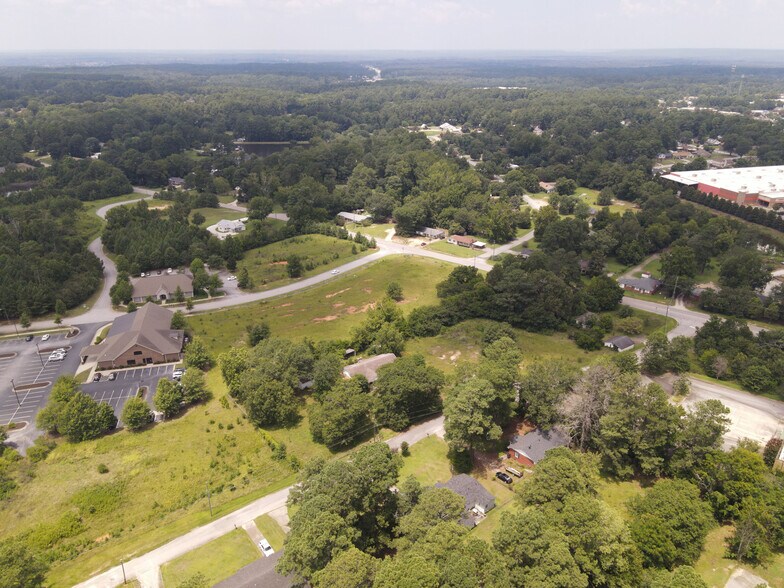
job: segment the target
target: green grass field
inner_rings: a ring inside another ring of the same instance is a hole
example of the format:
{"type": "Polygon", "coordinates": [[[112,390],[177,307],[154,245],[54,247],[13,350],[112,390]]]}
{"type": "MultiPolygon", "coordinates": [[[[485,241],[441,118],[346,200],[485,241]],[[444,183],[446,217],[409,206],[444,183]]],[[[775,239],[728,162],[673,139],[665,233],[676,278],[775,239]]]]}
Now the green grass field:
{"type": "Polygon", "coordinates": [[[261,553],[244,530],[238,529],[204,545],[162,566],[161,573],[163,580],[164,588],[175,588],[188,579],[197,574],[202,574],[207,581],[207,585],[211,586],[231,576],[245,566],[261,557],[261,553]]]}
{"type": "MultiPolygon", "coordinates": [[[[714,258],[708,266],[707,266],[705,271],[695,276],[694,281],[697,284],[702,284],[711,282],[718,285],[719,275],[719,261],[714,258]]],[[[661,262],[658,258],[653,260],[644,266],[641,272],[636,272],[634,276],[639,277],[642,272],[646,272],[657,278],[661,278],[662,274],[661,269],[661,262]]]]}
{"type": "Polygon", "coordinates": [[[285,541],[286,534],[277,522],[269,515],[265,514],[255,519],[256,526],[262,534],[268,541],[274,550],[278,551],[282,549],[285,541]]]}
{"type": "Polygon", "coordinates": [[[694,566],[697,571],[706,582],[710,588],[723,588],[736,568],[741,567],[748,570],[767,581],[772,588],[784,588],[784,554],[774,554],[773,558],[763,566],[752,566],[746,565],[740,566],[736,560],[725,557],[726,553],[726,540],[732,533],[732,526],[721,526],[713,529],[708,534],[702,554],[694,566]]]}
{"type": "Polygon", "coordinates": [[[353,232],[359,232],[364,235],[369,237],[373,237],[377,240],[385,240],[388,229],[394,229],[396,224],[392,223],[372,224],[369,226],[365,226],[355,223],[346,223],[345,226],[346,230],[353,232]]]}
{"type": "Polygon", "coordinates": [[[201,336],[213,351],[222,352],[244,338],[246,325],[266,320],[274,335],[295,339],[306,337],[317,340],[349,338],[352,328],[362,322],[366,311],[376,302],[384,297],[387,284],[394,279],[403,289],[404,299],[400,304],[406,312],[417,306],[437,303],[435,286],[446,278],[453,266],[445,262],[413,257],[396,256],[386,258],[354,271],[341,274],[334,279],[313,288],[290,295],[215,312],[194,315],[187,319],[195,335],[201,336]]]}
{"type": "Polygon", "coordinates": [[[305,277],[325,272],[357,258],[373,253],[376,250],[359,251],[355,242],[317,234],[294,237],[275,243],[247,251],[238,265],[237,272],[246,267],[257,291],[286,284],[297,280],[288,276],[286,259],[293,254],[299,256],[305,269],[301,277],[305,277]],[[353,249],[359,252],[352,253],[353,249]]]}
{"type": "Polygon", "coordinates": [[[216,224],[222,219],[231,220],[236,220],[247,216],[247,212],[241,212],[220,208],[199,208],[191,210],[190,216],[191,220],[196,212],[204,215],[205,221],[199,226],[206,227],[216,224]]]}
{"type": "MultiPolygon", "coordinates": [[[[597,203],[599,191],[582,187],[578,187],[575,193],[576,196],[580,197],[590,204],[593,208],[601,208],[597,203]]],[[[614,203],[609,206],[610,212],[622,214],[628,211],[636,212],[637,207],[630,203],[615,199],[614,203]]]]}
{"type": "Polygon", "coordinates": [[[450,255],[463,258],[473,258],[483,253],[485,251],[458,246],[458,245],[448,243],[444,240],[437,240],[426,246],[429,249],[450,255]]]}
{"type": "Polygon", "coordinates": [[[410,446],[410,455],[403,458],[403,465],[399,478],[401,482],[410,476],[414,476],[423,486],[430,486],[438,482],[445,482],[452,477],[451,467],[447,456],[448,447],[446,442],[436,436],[430,436],[410,446]]]}
{"type": "MultiPolygon", "coordinates": [[[[82,522],[65,538],[53,540],[52,548],[75,551],[71,560],[53,563],[48,580],[53,587],[70,586],[118,563],[150,550],[210,520],[205,494],[205,485],[210,485],[214,516],[219,517],[259,497],[291,484],[296,477],[286,461],[273,461],[269,447],[233,404],[224,409],[219,399],[227,392],[217,369],[208,374],[208,383],[216,398],[203,405],[194,407],[182,416],[137,434],[122,431],[100,439],[76,444],[61,443],[46,460],[36,465],[34,477],[23,482],[17,492],[0,506],[0,540],[30,532],[44,541],[63,528],[65,517],[78,516],[82,522]],[[96,467],[105,463],[110,473],[99,474],[96,467]]],[[[285,442],[292,455],[310,457],[330,455],[327,449],[310,441],[306,418],[295,427],[270,433],[279,441],[285,442]]]]}

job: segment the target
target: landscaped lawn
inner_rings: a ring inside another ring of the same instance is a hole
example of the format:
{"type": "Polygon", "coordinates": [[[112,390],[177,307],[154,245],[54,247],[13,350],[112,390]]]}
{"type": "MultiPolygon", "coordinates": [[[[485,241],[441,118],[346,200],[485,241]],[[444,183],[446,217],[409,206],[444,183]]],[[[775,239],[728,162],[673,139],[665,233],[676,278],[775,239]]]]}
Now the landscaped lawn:
{"type": "Polygon", "coordinates": [[[203,574],[207,586],[211,586],[231,576],[245,566],[261,557],[261,553],[243,529],[237,529],[190,552],[162,566],[161,572],[165,588],[175,588],[188,579],[197,574],[203,574]]]}
{"type": "Polygon", "coordinates": [[[610,273],[617,276],[623,274],[630,266],[623,264],[614,258],[608,258],[605,263],[605,269],[610,273]]]}
{"type": "Polygon", "coordinates": [[[403,458],[403,466],[400,473],[399,479],[401,483],[410,476],[414,476],[423,486],[431,486],[438,482],[447,482],[452,476],[450,463],[447,456],[448,450],[447,442],[434,435],[426,438],[410,446],[410,455],[403,458]]]}
{"type": "Polygon", "coordinates": [[[437,240],[428,245],[427,248],[446,254],[464,258],[473,258],[483,253],[484,251],[470,248],[448,243],[444,240],[437,240]]]}
{"type": "MultiPolygon", "coordinates": [[[[223,407],[221,400],[227,392],[216,368],[208,374],[208,384],[215,397],[206,404],[194,407],[182,416],[135,434],[124,431],[92,441],[75,444],[62,443],[42,462],[35,466],[35,475],[24,483],[0,508],[0,540],[32,532],[35,544],[48,545],[67,554],[73,548],[74,558],[54,563],[47,580],[53,587],[70,586],[120,562],[150,550],[210,520],[204,487],[209,484],[214,517],[219,517],[256,499],[293,483],[295,474],[288,462],[272,460],[271,451],[258,432],[231,403],[223,407]],[[110,471],[105,474],[97,473],[98,464],[105,464],[110,471]]],[[[290,454],[306,458],[330,455],[327,449],[310,441],[306,418],[294,428],[269,432],[277,441],[286,443],[290,454]]]]}
{"type": "Polygon", "coordinates": [[[434,286],[446,278],[453,268],[451,264],[434,260],[412,257],[392,256],[353,271],[344,273],[334,279],[310,289],[273,299],[189,317],[188,321],[194,333],[203,338],[212,351],[222,352],[244,338],[247,325],[264,320],[270,326],[273,335],[294,339],[306,337],[316,340],[331,339],[349,339],[352,328],[364,321],[366,311],[383,298],[389,281],[397,281],[402,288],[405,299],[399,303],[406,313],[415,307],[438,302],[434,286]]]}
{"type": "Polygon", "coordinates": [[[195,213],[200,213],[205,217],[205,221],[199,226],[206,227],[216,224],[222,219],[231,220],[236,220],[242,218],[247,217],[247,212],[240,212],[222,208],[198,208],[192,210],[190,214],[191,220],[195,213]]]}
{"type": "Polygon", "coordinates": [[[305,270],[301,277],[319,274],[358,258],[375,252],[376,250],[359,251],[359,246],[352,241],[316,234],[298,236],[247,251],[238,265],[237,272],[246,267],[257,291],[286,284],[300,278],[289,278],[286,260],[293,255],[299,256],[305,270]]]}
{"type": "Polygon", "coordinates": [[[256,526],[262,534],[267,540],[275,551],[280,551],[283,547],[286,535],[285,533],[278,523],[269,514],[265,514],[255,519],[256,526]]]}
{"type": "MultiPolygon", "coordinates": [[[[575,195],[582,198],[593,207],[598,209],[601,208],[597,203],[599,191],[582,187],[578,187],[575,192],[575,195]]],[[[636,207],[632,204],[621,201],[616,198],[613,204],[609,206],[610,212],[622,214],[628,211],[636,212],[636,207]]]]}

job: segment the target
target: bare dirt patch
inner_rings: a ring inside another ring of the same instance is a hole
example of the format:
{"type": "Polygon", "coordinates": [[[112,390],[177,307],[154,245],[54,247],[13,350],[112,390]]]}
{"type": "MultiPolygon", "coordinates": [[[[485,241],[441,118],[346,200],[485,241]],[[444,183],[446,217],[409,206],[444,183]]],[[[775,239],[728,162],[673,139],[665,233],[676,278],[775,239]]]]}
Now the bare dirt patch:
{"type": "Polygon", "coordinates": [[[312,322],[315,323],[327,322],[337,320],[339,317],[335,315],[330,315],[323,317],[319,317],[312,319],[312,322]]]}
{"type": "Polygon", "coordinates": [[[372,289],[368,288],[363,288],[363,290],[362,291],[368,294],[370,294],[372,293],[372,289]]]}
{"type": "Polygon", "coordinates": [[[107,533],[98,537],[93,541],[96,543],[102,543],[111,538],[111,533],[107,533]]]}
{"type": "Polygon", "coordinates": [[[346,304],[345,303],[339,302],[333,304],[332,307],[337,309],[342,307],[346,304]]]}
{"type": "Polygon", "coordinates": [[[325,295],[325,299],[326,297],[328,299],[341,294],[350,290],[351,289],[350,287],[342,290],[325,295]]]}
{"type": "Polygon", "coordinates": [[[461,351],[457,351],[450,356],[450,361],[454,362],[455,361],[462,355],[462,352],[461,351]]]}
{"type": "Polygon", "coordinates": [[[271,266],[281,266],[288,265],[288,261],[284,260],[283,261],[271,262],[268,264],[271,266]]]}

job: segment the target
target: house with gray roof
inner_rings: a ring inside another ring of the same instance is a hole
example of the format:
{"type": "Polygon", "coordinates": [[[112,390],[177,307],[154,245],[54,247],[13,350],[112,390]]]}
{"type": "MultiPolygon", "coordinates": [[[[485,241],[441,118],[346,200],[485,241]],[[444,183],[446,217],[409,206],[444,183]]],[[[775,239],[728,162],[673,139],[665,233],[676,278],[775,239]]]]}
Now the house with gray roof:
{"type": "Polygon", "coordinates": [[[460,521],[461,524],[470,528],[475,527],[477,520],[477,516],[483,516],[495,507],[495,497],[474,478],[466,474],[460,474],[451,478],[448,482],[435,484],[435,488],[446,488],[463,497],[465,501],[465,509],[464,514],[460,521]]]}
{"type": "Polygon", "coordinates": [[[363,222],[372,218],[370,215],[347,212],[340,212],[337,216],[343,220],[359,224],[363,222]]]}
{"type": "Polygon", "coordinates": [[[444,239],[446,236],[446,231],[442,229],[433,228],[429,227],[424,227],[417,231],[417,235],[428,238],[433,239],[444,239]]]}
{"type": "Polygon", "coordinates": [[[643,277],[641,278],[621,278],[617,281],[623,289],[645,294],[654,294],[661,286],[662,282],[659,280],[652,277],[643,277]]]}
{"type": "Polygon", "coordinates": [[[84,362],[95,361],[98,370],[179,361],[182,357],[182,350],[184,339],[184,331],[169,328],[174,313],[153,303],[147,303],[138,310],[116,318],[106,337],[101,343],[85,347],[80,354],[84,362]]]}
{"type": "Polygon", "coordinates": [[[627,351],[634,347],[634,341],[630,338],[626,336],[617,336],[611,338],[604,342],[604,346],[619,352],[627,351]]]}
{"type": "Polygon", "coordinates": [[[393,362],[398,358],[392,353],[386,353],[360,360],[357,362],[344,368],[343,374],[346,379],[361,375],[365,377],[369,383],[375,382],[378,378],[377,370],[383,366],[393,362]]]}
{"type": "Polygon", "coordinates": [[[569,437],[564,433],[558,429],[553,429],[546,431],[540,429],[536,429],[522,436],[518,435],[513,436],[507,448],[507,457],[527,467],[531,467],[543,459],[549,450],[559,447],[565,447],[569,445],[570,441],[569,437]]]}

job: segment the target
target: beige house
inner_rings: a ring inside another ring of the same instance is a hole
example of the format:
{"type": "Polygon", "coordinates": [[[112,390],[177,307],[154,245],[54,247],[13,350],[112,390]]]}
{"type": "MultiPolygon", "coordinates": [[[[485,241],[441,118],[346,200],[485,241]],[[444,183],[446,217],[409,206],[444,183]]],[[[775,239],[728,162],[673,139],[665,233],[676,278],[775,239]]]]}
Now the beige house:
{"type": "Polygon", "coordinates": [[[192,279],[187,274],[181,273],[174,273],[170,274],[153,275],[131,280],[133,291],[132,296],[132,300],[137,303],[144,302],[149,298],[156,301],[170,301],[174,299],[177,288],[180,288],[185,298],[193,297],[193,292],[192,279]]]}
{"type": "Polygon", "coordinates": [[[105,340],[98,344],[85,347],[81,353],[84,363],[95,360],[98,370],[179,361],[182,357],[184,331],[169,328],[174,313],[153,303],[147,303],[138,310],[119,317],[115,320],[105,340]]]}

